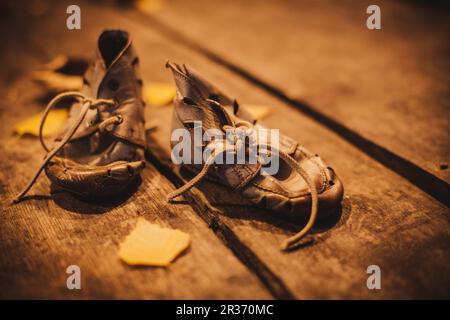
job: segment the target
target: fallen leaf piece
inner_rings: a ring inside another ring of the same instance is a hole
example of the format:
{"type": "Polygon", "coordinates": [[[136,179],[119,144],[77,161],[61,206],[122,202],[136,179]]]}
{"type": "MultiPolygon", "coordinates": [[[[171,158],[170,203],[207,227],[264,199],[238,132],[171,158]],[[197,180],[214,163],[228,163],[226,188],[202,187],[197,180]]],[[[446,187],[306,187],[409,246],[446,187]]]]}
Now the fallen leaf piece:
{"type": "Polygon", "coordinates": [[[190,240],[190,236],[182,231],[161,227],[142,218],[140,218],[133,230],[120,245],[118,255],[124,262],[130,265],[164,266],[168,266],[175,258],[189,246],[190,240]]]}
{"type": "Polygon", "coordinates": [[[143,92],[144,101],[151,105],[158,106],[162,106],[170,104],[173,100],[175,96],[176,92],[175,86],[173,84],[161,83],[149,83],[148,85],[144,85],[143,92]]]}
{"type": "MultiPolygon", "coordinates": [[[[65,109],[56,109],[50,111],[47,117],[43,130],[43,136],[48,137],[54,135],[60,128],[68,118],[68,111],[65,109]]],[[[43,115],[43,111],[22,121],[16,124],[14,131],[20,135],[29,134],[36,136],[40,135],[39,134],[40,123],[43,115]]]]}
{"type": "Polygon", "coordinates": [[[56,91],[75,91],[80,89],[83,84],[83,80],[81,76],[75,75],[68,75],[56,72],[50,71],[36,71],[32,73],[32,78],[36,81],[44,85],[48,89],[56,91]]]}
{"type": "Polygon", "coordinates": [[[253,115],[255,119],[260,120],[264,119],[266,117],[270,114],[271,110],[271,108],[267,106],[263,105],[249,104],[246,104],[242,105],[242,107],[253,115]]]}
{"type": "Polygon", "coordinates": [[[50,61],[43,65],[42,68],[45,70],[49,70],[54,71],[58,69],[64,67],[62,66],[66,65],[69,59],[67,55],[61,54],[55,57],[50,61]]]}

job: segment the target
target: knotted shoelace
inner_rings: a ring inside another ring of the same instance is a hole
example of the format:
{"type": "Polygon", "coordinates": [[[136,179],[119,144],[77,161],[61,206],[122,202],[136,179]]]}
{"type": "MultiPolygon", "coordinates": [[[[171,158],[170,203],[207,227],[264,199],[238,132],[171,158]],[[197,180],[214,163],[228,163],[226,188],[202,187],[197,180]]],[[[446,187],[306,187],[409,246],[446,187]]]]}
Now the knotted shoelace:
{"type": "MultiPolygon", "coordinates": [[[[311,201],[311,209],[309,219],[307,223],[299,232],[285,240],[282,244],[281,249],[286,251],[292,249],[297,245],[303,237],[309,233],[313,226],[317,217],[318,205],[318,193],[315,185],[308,173],[300,166],[296,160],[286,153],[279,149],[275,149],[269,142],[264,146],[276,151],[280,157],[289,164],[292,168],[298,172],[305,181],[310,189],[311,201]]],[[[199,173],[189,181],[181,187],[168,194],[167,198],[169,202],[188,191],[206,176],[210,168],[214,163],[216,159],[224,153],[229,151],[236,152],[238,149],[243,147],[244,142],[240,139],[235,139],[233,143],[229,143],[225,145],[223,141],[219,142],[213,142],[207,145],[206,148],[210,148],[212,151],[209,157],[208,157],[199,173]]],[[[233,130],[234,132],[251,130],[253,126],[251,123],[242,120],[235,123],[234,126],[227,125],[223,126],[223,130],[233,130]]]]}
{"type": "MultiPolygon", "coordinates": [[[[34,184],[45,167],[54,156],[68,143],[82,123],[90,109],[95,109],[102,105],[111,106],[115,106],[116,102],[112,99],[92,99],[85,97],[82,93],[76,92],[66,92],[58,95],[50,101],[46,107],[40,123],[39,132],[39,136],[40,142],[44,150],[48,152],[38,169],[36,171],[33,177],[24,189],[17,195],[13,201],[15,203],[20,202],[34,184]],[[50,150],[45,143],[43,136],[43,130],[47,116],[52,109],[61,101],[69,98],[78,100],[82,104],[81,109],[72,127],[68,130],[59,143],[50,150]]],[[[115,115],[101,122],[98,127],[100,132],[104,132],[109,125],[122,122],[122,119],[120,115],[115,115]]]]}

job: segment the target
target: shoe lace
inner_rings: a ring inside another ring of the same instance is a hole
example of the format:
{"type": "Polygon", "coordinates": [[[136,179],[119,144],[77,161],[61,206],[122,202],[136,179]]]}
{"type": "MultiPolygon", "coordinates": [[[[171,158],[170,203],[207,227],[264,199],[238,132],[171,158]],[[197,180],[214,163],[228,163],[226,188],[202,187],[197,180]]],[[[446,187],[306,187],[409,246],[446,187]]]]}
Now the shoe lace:
{"type": "MultiPolygon", "coordinates": [[[[91,99],[78,92],[66,92],[58,95],[51,100],[46,107],[40,123],[39,132],[39,136],[40,142],[43,148],[47,153],[38,169],[36,170],[34,175],[24,189],[17,195],[13,201],[15,203],[20,202],[37,180],[42,171],[52,158],[68,143],[82,123],[90,109],[97,109],[100,105],[115,106],[116,102],[112,99],[91,99]],[[50,150],[45,143],[43,135],[43,131],[46,119],[51,110],[60,102],[66,99],[75,99],[81,102],[81,109],[75,120],[73,125],[69,128],[59,143],[50,150]]],[[[113,123],[119,123],[123,121],[120,115],[114,115],[101,122],[98,127],[101,133],[105,131],[113,123]]]]}
{"type": "MultiPolygon", "coordinates": [[[[310,190],[311,202],[311,206],[310,215],[307,224],[298,232],[294,235],[286,239],[282,244],[281,249],[285,251],[292,249],[298,245],[300,240],[310,232],[317,218],[318,204],[318,193],[315,185],[308,173],[299,165],[297,161],[288,154],[278,149],[276,149],[280,157],[290,165],[293,169],[297,171],[307,184],[310,190]]],[[[168,194],[167,198],[170,203],[172,201],[177,197],[185,193],[193,187],[206,176],[210,168],[218,157],[222,155],[223,153],[231,150],[235,151],[244,146],[242,139],[235,139],[231,145],[229,143],[225,145],[223,142],[212,142],[205,147],[210,148],[212,151],[209,157],[208,157],[199,173],[181,187],[168,194]]],[[[223,131],[230,130],[236,133],[240,131],[243,132],[247,132],[247,130],[253,130],[253,125],[247,121],[242,120],[235,122],[234,126],[228,125],[223,126],[223,131]]],[[[269,142],[264,145],[272,150],[276,150],[269,142]]],[[[234,137],[240,136],[235,134],[234,137]]]]}

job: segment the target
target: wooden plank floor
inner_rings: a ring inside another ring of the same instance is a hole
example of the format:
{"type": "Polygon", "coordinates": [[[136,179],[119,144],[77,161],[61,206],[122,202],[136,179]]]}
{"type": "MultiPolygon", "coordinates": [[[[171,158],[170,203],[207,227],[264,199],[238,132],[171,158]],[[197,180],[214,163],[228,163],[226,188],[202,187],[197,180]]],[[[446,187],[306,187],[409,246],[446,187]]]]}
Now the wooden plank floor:
{"type": "MultiPolygon", "coordinates": [[[[30,102],[39,91],[23,79],[1,90],[15,88],[20,94],[20,100],[3,102],[0,110],[5,129],[1,132],[2,184],[2,202],[0,228],[0,297],[96,298],[412,298],[449,297],[450,280],[449,273],[450,221],[447,207],[394,172],[386,168],[331,130],[299,112],[295,108],[180,42],[175,41],[157,24],[132,10],[123,11],[82,3],[82,9],[86,13],[81,32],[70,32],[63,28],[65,18],[64,2],[34,22],[41,32],[31,37],[24,36],[17,49],[24,58],[16,68],[27,70],[59,53],[90,55],[99,32],[106,27],[124,27],[132,33],[140,57],[144,81],[171,81],[171,74],[163,67],[166,58],[189,64],[243,102],[272,105],[272,113],[262,124],[277,128],[282,121],[284,132],[299,140],[304,146],[318,153],[334,167],[344,182],[346,193],[342,211],[335,220],[315,228],[320,240],[312,245],[288,254],[279,251],[279,243],[299,227],[252,207],[245,201],[220,187],[205,183],[186,195],[186,202],[174,205],[165,204],[164,195],[184,178],[167,160],[171,107],[147,107],[147,119],[159,122],[158,129],[149,133],[149,162],[137,191],[124,198],[120,204],[89,204],[62,193],[39,197],[16,206],[8,206],[3,200],[21,187],[42,155],[37,140],[18,139],[11,134],[14,122],[43,107],[30,102]],[[188,232],[193,237],[192,248],[168,269],[130,268],[120,262],[116,255],[117,246],[139,216],[188,232]],[[86,285],[79,293],[65,290],[65,267],[74,262],[82,267],[86,285]],[[376,263],[382,268],[383,290],[371,291],[366,288],[366,267],[376,263]]],[[[42,178],[33,192],[40,195],[49,195],[47,178],[42,178]]],[[[171,13],[171,3],[157,15],[164,19],[179,12],[178,2],[171,13]]]]}
{"type": "MultiPolygon", "coordinates": [[[[2,196],[0,244],[1,259],[0,264],[0,298],[92,298],[207,299],[258,298],[267,299],[272,297],[255,275],[242,265],[229,249],[220,242],[196,213],[187,205],[174,207],[166,203],[165,196],[174,187],[149,163],[145,169],[138,189],[116,202],[92,204],[79,200],[66,193],[58,193],[50,196],[49,184],[44,175],[33,189],[34,198],[16,205],[9,205],[8,198],[19,190],[29,179],[44,154],[37,139],[19,139],[11,134],[15,122],[36,112],[43,107],[32,103],[32,98],[39,90],[33,87],[30,81],[24,80],[11,85],[9,89],[19,91],[19,100],[3,102],[1,107],[4,126],[2,131],[1,168],[2,196]],[[190,249],[167,269],[130,267],[121,262],[117,255],[118,245],[130,231],[139,216],[152,222],[182,230],[190,234],[192,241],[190,249]],[[72,264],[80,265],[82,273],[82,290],[67,291],[65,269],[72,264]],[[22,98],[22,93],[26,93],[26,98],[22,98]]],[[[63,28],[57,28],[50,22],[44,26],[45,22],[41,19],[42,28],[56,33],[57,38],[63,37],[65,41],[50,43],[49,33],[44,32],[32,40],[42,49],[28,53],[43,62],[49,59],[47,55],[67,52],[82,53],[72,49],[73,37],[65,39],[61,32],[68,32],[63,28]]],[[[77,41],[84,44],[80,47],[90,55],[95,45],[99,30],[108,26],[105,19],[100,21],[91,16],[92,25],[86,24],[86,30],[77,41]]],[[[55,12],[65,12],[64,6],[54,8],[55,12]]],[[[60,15],[61,19],[53,22],[64,22],[64,15],[60,15]]],[[[24,48],[34,47],[29,43],[24,43],[24,48]]],[[[31,69],[37,65],[28,65],[31,69]]]]}
{"type": "Polygon", "coordinates": [[[308,2],[253,1],[231,0],[218,11],[216,2],[204,0],[191,2],[175,0],[154,17],[193,41],[209,54],[258,81],[286,99],[294,102],[301,109],[329,126],[346,138],[361,146],[365,151],[448,203],[450,175],[448,167],[450,155],[448,130],[450,123],[448,85],[450,78],[448,59],[450,48],[447,40],[450,27],[448,7],[441,10],[421,6],[416,3],[385,1],[378,2],[382,12],[382,30],[370,31],[365,26],[368,1],[315,1],[313,5],[308,2]]]}

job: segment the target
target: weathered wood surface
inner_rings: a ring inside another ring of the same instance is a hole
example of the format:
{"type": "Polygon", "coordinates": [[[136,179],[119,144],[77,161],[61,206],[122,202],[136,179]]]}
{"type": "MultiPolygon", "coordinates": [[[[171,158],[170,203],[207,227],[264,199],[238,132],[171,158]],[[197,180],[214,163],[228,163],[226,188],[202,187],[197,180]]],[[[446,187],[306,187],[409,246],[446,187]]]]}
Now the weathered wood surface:
{"type": "MultiPolygon", "coordinates": [[[[64,193],[55,194],[52,199],[41,197],[13,207],[2,205],[0,243],[2,255],[0,262],[1,297],[77,297],[77,293],[68,293],[65,289],[65,267],[76,258],[89,280],[79,296],[85,297],[191,298],[206,297],[261,298],[270,297],[323,298],[391,298],[446,297],[450,296],[449,262],[450,226],[447,208],[419,189],[372,159],[332,132],[229,71],[160,33],[159,28],[131,11],[124,11],[119,14],[113,9],[84,4],[85,19],[82,32],[70,32],[63,28],[65,16],[64,3],[54,8],[62,14],[38,21],[40,34],[30,38],[41,63],[57,53],[90,54],[98,33],[105,27],[124,27],[132,33],[140,58],[144,81],[172,81],[170,73],[163,67],[167,58],[191,65],[243,102],[273,105],[272,114],[262,123],[270,127],[279,127],[283,122],[283,131],[326,159],[336,170],[343,181],[346,191],[342,214],[327,226],[318,226],[319,242],[292,253],[279,252],[279,243],[298,228],[267,213],[251,207],[236,195],[231,195],[223,188],[206,183],[186,196],[188,203],[169,205],[160,196],[173,189],[168,180],[178,185],[181,176],[166,162],[171,107],[147,108],[148,121],[156,119],[160,126],[149,135],[152,146],[161,148],[165,155],[156,148],[150,149],[150,162],[138,191],[117,207],[92,205],[78,200],[64,193]],[[167,270],[126,267],[115,256],[118,243],[129,230],[135,218],[142,215],[150,220],[187,231],[193,236],[192,249],[167,270]],[[382,291],[369,291],[366,287],[366,267],[373,263],[382,268],[382,291]],[[207,206],[207,198],[216,208],[207,206]]],[[[17,191],[41,156],[38,141],[13,140],[11,136],[12,124],[27,114],[25,107],[8,108],[12,101],[6,101],[1,108],[2,123],[7,124],[1,134],[2,144],[2,193],[8,195],[17,191]]],[[[48,195],[48,183],[44,177],[33,192],[48,195]]],[[[38,106],[26,103],[28,110],[38,111],[38,106]]],[[[36,60],[35,51],[30,53],[30,60],[36,60]]]]}
{"type": "MultiPolygon", "coordinates": [[[[19,80],[12,83],[3,81],[1,86],[9,92],[17,92],[18,97],[1,101],[1,118],[2,116],[0,179],[1,183],[0,236],[0,298],[148,298],[152,299],[201,298],[207,299],[254,298],[268,299],[272,297],[254,274],[248,270],[214,234],[189,205],[172,206],[166,203],[165,196],[174,187],[150,163],[143,172],[141,184],[122,199],[109,203],[92,204],[77,199],[65,192],[57,192],[51,195],[47,178],[43,175],[31,192],[33,196],[28,200],[16,205],[9,205],[8,198],[19,191],[31,176],[44,154],[37,139],[19,138],[11,134],[14,123],[42,109],[42,105],[32,102],[40,91],[27,80],[19,80]],[[143,217],[152,222],[187,232],[191,237],[191,247],[168,268],[129,267],[118,259],[118,245],[130,231],[139,217],[143,217]],[[66,286],[66,268],[73,263],[81,267],[82,290],[68,290],[66,286]]],[[[62,36],[64,23],[64,6],[57,6],[51,17],[61,17],[52,22],[45,19],[36,20],[34,26],[40,25],[42,32],[33,39],[34,44],[23,38],[19,49],[21,61],[8,60],[19,69],[34,69],[38,60],[42,63],[48,60],[48,55],[76,51],[71,35],[62,36]],[[29,51],[36,44],[40,50],[29,51]],[[51,36],[47,33],[50,29],[56,33],[51,36]],[[52,39],[61,39],[57,43],[52,39]]],[[[90,55],[95,45],[99,30],[110,25],[107,19],[90,15],[76,43],[79,50],[85,50],[90,55]]]]}
{"type": "MultiPolygon", "coordinates": [[[[162,40],[147,29],[142,31],[143,43],[154,40],[160,47],[152,53],[154,63],[163,63],[168,55],[175,61],[187,63],[197,68],[205,76],[236,96],[239,102],[273,105],[273,114],[262,123],[278,129],[282,122],[282,131],[297,139],[308,148],[321,155],[332,164],[344,182],[346,195],[342,217],[336,226],[323,234],[320,242],[313,246],[288,254],[279,251],[280,242],[295,229],[260,210],[251,208],[236,196],[228,193],[222,188],[205,183],[201,189],[221,213],[219,219],[233,230],[275,274],[279,275],[289,289],[299,298],[353,298],[362,297],[367,298],[444,297],[449,294],[448,255],[450,240],[448,208],[436,201],[428,195],[398,176],[318,124],[228,71],[192,51],[162,40]],[[381,265],[384,277],[384,286],[382,292],[367,291],[365,280],[367,276],[365,270],[371,264],[381,265]]],[[[165,108],[149,108],[150,117],[158,119],[162,125],[154,135],[160,146],[168,151],[170,132],[169,127],[171,112],[165,108]]],[[[152,79],[171,81],[170,73],[162,69],[153,69],[152,79]]],[[[138,41],[141,36],[140,29],[135,29],[135,36],[138,41]]]]}
{"type": "MultiPolygon", "coordinates": [[[[282,131],[301,141],[303,145],[324,157],[332,165],[343,180],[347,196],[344,202],[342,216],[338,224],[322,235],[322,240],[315,245],[287,254],[279,251],[280,242],[295,229],[263,212],[246,206],[239,208],[241,201],[220,187],[205,183],[201,189],[223,214],[219,218],[226,224],[277,274],[282,278],[287,286],[298,298],[335,298],[380,297],[391,298],[445,296],[449,294],[448,253],[450,240],[448,208],[371,159],[314,122],[226,71],[186,52],[181,53],[171,50],[172,56],[183,56],[185,62],[195,65],[206,76],[224,87],[229,92],[234,92],[239,101],[269,104],[273,106],[273,114],[261,123],[270,127],[278,127],[283,122],[282,131]],[[383,270],[384,286],[380,293],[367,290],[365,269],[372,264],[379,264],[383,270]]],[[[166,125],[162,125],[155,137],[160,139],[160,145],[167,148],[171,131],[166,125]]],[[[170,111],[158,109],[149,109],[163,124],[170,122],[170,111]]]]}
{"type": "Polygon", "coordinates": [[[412,2],[379,1],[382,18],[382,30],[373,31],[366,29],[366,9],[370,2],[317,0],[312,4],[306,1],[251,1],[233,0],[218,4],[214,1],[180,1],[174,0],[155,15],[156,18],[191,41],[208,56],[232,67],[298,105],[304,111],[332,128],[386,165],[396,170],[441,200],[448,204],[450,175],[448,168],[450,156],[449,149],[450,103],[448,89],[450,78],[448,59],[450,49],[448,40],[449,20],[447,6],[441,9],[412,2]]]}

